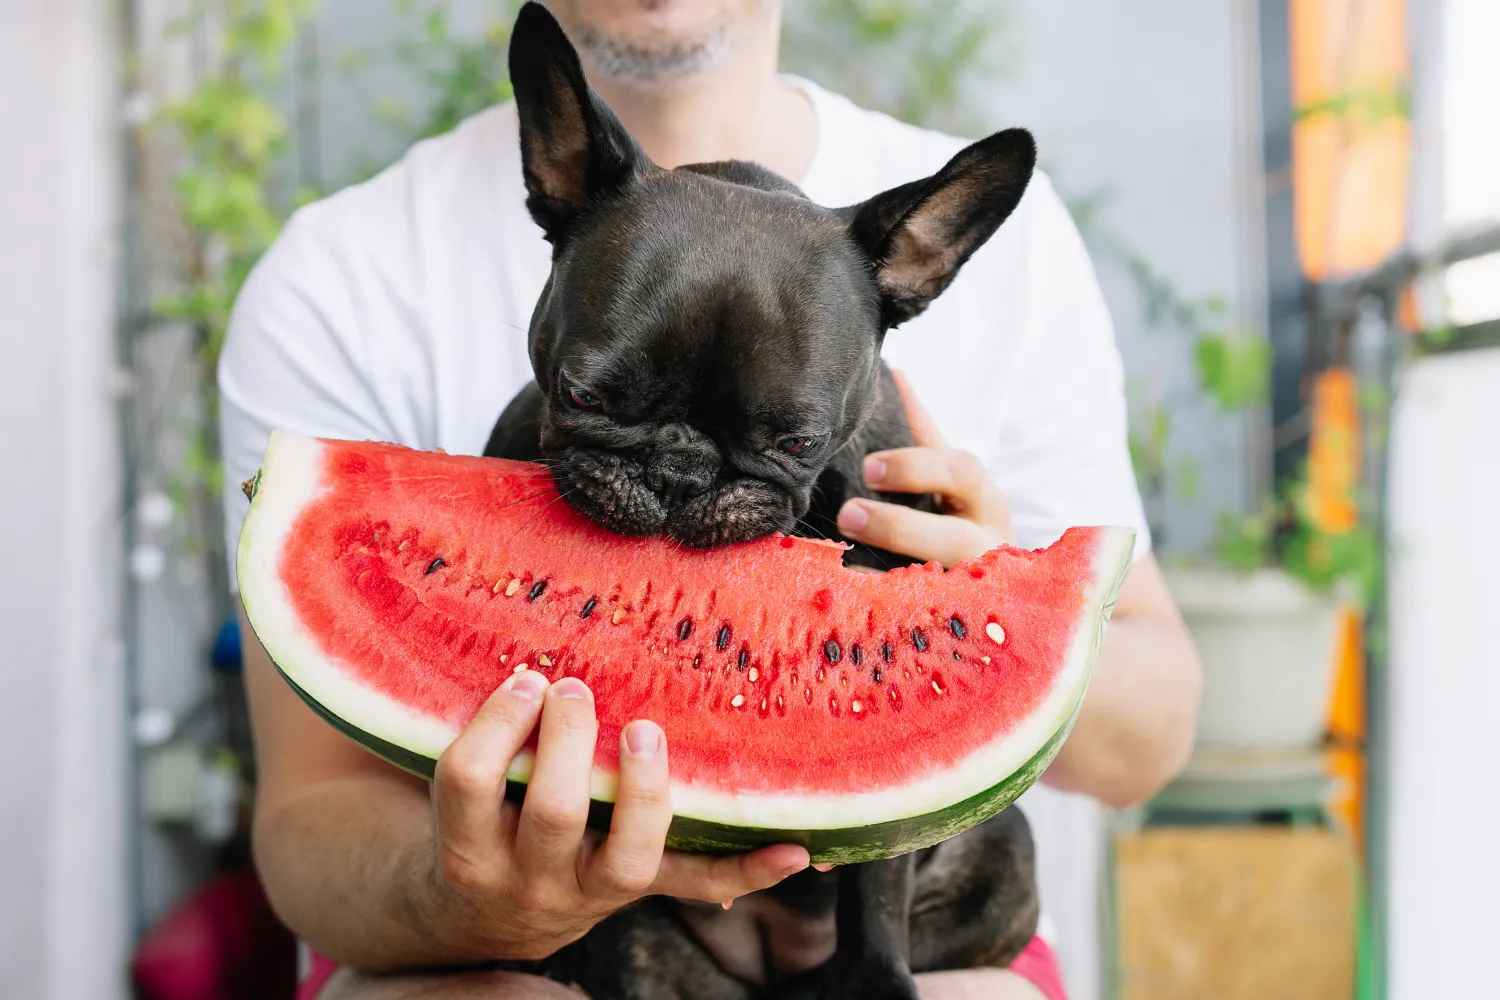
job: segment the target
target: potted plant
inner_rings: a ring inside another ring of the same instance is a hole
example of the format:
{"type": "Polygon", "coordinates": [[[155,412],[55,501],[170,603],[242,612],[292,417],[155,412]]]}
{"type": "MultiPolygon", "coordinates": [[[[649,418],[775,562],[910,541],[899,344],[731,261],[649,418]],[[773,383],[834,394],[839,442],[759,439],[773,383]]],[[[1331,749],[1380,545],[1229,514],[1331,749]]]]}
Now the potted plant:
{"type": "MultiPolygon", "coordinates": [[[[1317,747],[1324,735],[1342,609],[1366,601],[1379,569],[1379,545],[1373,533],[1360,523],[1356,387],[1349,371],[1331,369],[1317,379],[1311,403],[1309,452],[1303,473],[1280,486],[1276,496],[1248,514],[1222,513],[1210,559],[1166,567],[1167,582],[1199,649],[1205,669],[1196,741],[1200,747],[1245,750],[1296,750],[1317,747]]],[[[1264,400],[1269,358],[1263,339],[1200,333],[1195,337],[1194,356],[1200,389],[1226,412],[1243,410],[1264,400]]],[[[1159,406],[1149,422],[1149,436],[1135,439],[1138,469],[1148,496],[1166,487],[1168,420],[1159,406]]]]}
{"type": "MultiPolygon", "coordinates": [[[[1206,558],[1165,561],[1163,572],[1205,664],[1197,740],[1200,747],[1254,750],[1312,748],[1322,741],[1342,608],[1362,603],[1373,589],[1380,562],[1378,541],[1360,522],[1357,386],[1351,372],[1335,369],[1316,378],[1308,418],[1308,458],[1302,471],[1249,514],[1221,513],[1215,540],[1206,558]]],[[[1155,540],[1160,544],[1167,534],[1166,500],[1170,491],[1189,503],[1196,499],[1200,471],[1189,458],[1171,453],[1173,415],[1208,405],[1225,414],[1244,414],[1262,407],[1269,395],[1270,350],[1264,337],[1232,329],[1229,305],[1218,297],[1194,299],[1185,296],[1141,254],[1098,222],[1097,206],[1086,201],[1075,211],[1094,245],[1122,265],[1139,292],[1146,327],[1186,339],[1197,381],[1189,395],[1143,401],[1132,391],[1131,455],[1155,540]]]]}

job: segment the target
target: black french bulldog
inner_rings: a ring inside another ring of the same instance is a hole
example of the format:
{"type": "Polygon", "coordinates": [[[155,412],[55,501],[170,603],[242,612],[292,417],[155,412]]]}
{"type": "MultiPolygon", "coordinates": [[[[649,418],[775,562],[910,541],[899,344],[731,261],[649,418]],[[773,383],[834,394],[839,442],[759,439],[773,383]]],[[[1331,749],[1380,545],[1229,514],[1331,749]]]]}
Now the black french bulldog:
{"type": "MultiPolygon", "coordinates": [[[[657,168],[586,83],[575,51],[546,8],[530,2],[520,12],[510,44],[510,71],[518,108],[527,206],[553,247],[552,271],[530,322],[529,349],[536,379],[504,409],[484,454],[549,463],[560,489],[580,512],[618,533],[669,536],[691,547],[712,547],[780,532],[838,538],[835,516],[846,499],[871,496],[861,469],[866,453],[912,444],[903,408],[880,352],[885,332],[922,312],[1017,206],[1035,166],[1035,146],[1027,131],[1010,129],[968,146],[932,177],[894,188],[846,210],[820,208],[782,177],[746,161],[657,168]]],[[[810,935],[836,928],[835,955],[812,970],[759,969],[736,977],[714,960],[697,935],[713,917],[701,906],[657,897],[627,908],[544,962],[506,964],[577,985],[595,1000],[748,1000],[759,997],[915,1000],[914,971],[1007,964],[1034,934],[1038,910],[1030,832],[1019,810],[1010,809],[960,837],[905,857],[794,876],[757,897],[810,935]]],[[[883,570],[912,560],[860,546],[845,561],[883,570]]],[[[931,508],[931,498],[875,494],[881,500],[931,508]]]]}

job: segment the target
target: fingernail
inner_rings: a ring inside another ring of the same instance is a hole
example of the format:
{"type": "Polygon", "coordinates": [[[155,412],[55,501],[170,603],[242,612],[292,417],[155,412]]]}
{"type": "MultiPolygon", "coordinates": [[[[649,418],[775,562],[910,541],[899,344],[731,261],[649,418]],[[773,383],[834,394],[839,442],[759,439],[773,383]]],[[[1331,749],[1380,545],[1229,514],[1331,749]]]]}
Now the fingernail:
{"type": "Polygon", "coordinates": [[[837,518],[837,526],[844,534],[855,535],[862,531],[867,525],[869,520],[869,514],[864,506],[851,500],[842,507],[837,518]]]}
{"type": "Polygon", "coordinates": [[[722,908],[727,911],[732,909],[733,904],[734,900],[726,900],[720,904],[722,908]]]}
{"type": "Polygon", "coordinates": [[[780,873],[780,878],[785,878],[804,870],[807,866],[804,864],[789,865],[783,868],[780,873]]]}
{"type": "Polygon", "coordinates": [[[820,863],[812,866],[813,868],[822,873],[826,873],[832,870],[836,865],[832,863],[820,863]]]}
{"type": "Polygon", "coordinates": [[[868,484],[876,484],[884,481],[887,473],[887,466],[885,460],[872,454],[864,459],[864,475],[868,484]]]}
{"type": "Polygon", "coordinates": [[[634,756],[640,758],[652,758],[659,752],[661,745],[661,732],[655,724],[644,720],[638,720],[625,727],[625,740],[628,751],[634,756]]]}
{"type": "Polygon", "coordinates": [[[586,684],[574,677],[565,677],[552,684],[552,689],[557,697],[568,699],[592,700],[592,695],[586,684]]]}
{"type": "Polygon", "coordinates": [[[545,676],[533,671],[528,670],[515,673],[504,684],[516,697],[528,701],[539,700],[548,688],[548,682],[545,676]]]}

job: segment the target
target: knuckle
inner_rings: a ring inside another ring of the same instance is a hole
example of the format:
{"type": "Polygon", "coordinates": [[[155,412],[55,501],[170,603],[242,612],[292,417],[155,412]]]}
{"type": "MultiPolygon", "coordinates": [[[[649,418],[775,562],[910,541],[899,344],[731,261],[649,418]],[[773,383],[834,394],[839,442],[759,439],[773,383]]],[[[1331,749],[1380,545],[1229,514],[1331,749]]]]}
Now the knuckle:
{"type": "Polygon", "coordinates": [[[622,803],[643,810],[654,812],[669,808],[669,791],[664,782],[638,781],[622,785],[619,791],[619,797],[622,803]]]}
{"type": "Polygon", "coordinates": [[[648,870],[647,866],[639,861],[633,859],[618,861],[603,872],[603,881],[608,889],[618,895],[635,897],[647,893],[652,887],[655,881],[656,873],[654,869],[648,870]]]}
{"type": "Polygon", "coordinates": [[[462,797],[469,797],[483,793],[498,782],[503,772],[497,764],[476,759],[461,753],[444,754],[438,762],[434,779],[437,785],[462,797]]]}
{"type": "Polygon", "coordinates": [[[545,799],[529,805],[526,810],[529,822],[536,833],[547,839],[559,839],[574,832],[583,826],[587,812],[557,799],[545,799]]]}
{"type": "Polygon", "coordinates": [[[595,714],[591,703],[577,699],[559,699],[554,710],[544,721],[544,729],[552,736],[560,735],[568,739],[575,737],[586,737],[592,742],[592,734],[597,726],[595,714]]]}
{"type": "Polygon", "coordinates": [[[527,913],[544,913],[558,910],[558,893],[545,881],[539,878],[525,878],[514,889],[511,894],[512,902],[518,910],[527,913]]]}
{"type": "Polygon", "coordinates": [[[971,490],[982,486],[987,480],[987,473],[981,460],[972,452],[960,450],[955,452],[952,461],[952,473],[956,484],[965,489],[971,490]]]}
{"type": "Polygon", "coordinates": [[[446,884],[463,891],[474,891],[488,888],[492,883],[492,874],[487,867],[451,850],[444,850],[439,861],[440,874],[446,884]]]}

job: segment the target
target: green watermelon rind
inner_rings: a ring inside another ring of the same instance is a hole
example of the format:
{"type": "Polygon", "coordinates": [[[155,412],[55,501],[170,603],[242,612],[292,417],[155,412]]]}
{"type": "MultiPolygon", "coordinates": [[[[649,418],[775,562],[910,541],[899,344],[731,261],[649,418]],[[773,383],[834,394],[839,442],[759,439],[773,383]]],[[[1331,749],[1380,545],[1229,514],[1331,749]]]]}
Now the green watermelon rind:
{"type": "MultiPolygon", "coordinates": [[[[1025,765],[990,788],[952,806],[928,814],[852,828],[804,830],[733,826],[680,815],[674,816],[667,837],[667,846],[673,850],[710,854],[742,853],[774,844],[793,843],[806,847],[814,863],[852,864],[899,855],[931,846],[978,825],[1009,806],[1037,781],[1056,756],[1070,732],[1077,715],[1076,708],[1067,721],[1025,765]]],[[[348,724],[311,697],[278,667],[278,671],[303,701],[332,726],[389,763],[429,781],[434,777],[436,761],[348,724]]],[[[595,799],[591,801],[588,825],[600,831],[608,831],[614,803],[595,799]]],[[[507,782],[507,797],[520,800],[527,786],[521,782],[507,782]]]]}
{"type": "MultiPolygon", "coordinates": [[[[1024,757],[1012,752],[1005,775],[992,783],[974,782],[976,768],[961,763],[954,771],[970,774],[960,799],[924,809],[934,796],[907,796],[915,814],[847,826],[803,816],[802,806],[788,809],[793,801],[808,802],[805,793],[777,802],[775,797],[755,808],[761,821],[740,814],[731,819],[703,815],[689,805],[674,816],[667,843],[675,849],[712,853],[741,851],[774,843],[794,842],[806,845],[816,862],[851,863],[900,854],[936,843],[971,827],[1004,809],[1035,782],[1058,752],[1071,729],[1099,651],[1114,604],[1130,566],[1133,532],[1121,528],[1096,556],[1096,567],[1114,569],[1113,577],[1095,578],[1095,595],[1078,626],[1092,630],[1078,636],[1059,675],[1071,690],[1047,709],[1057,724],[1031,730],[1041,746],[1024,757]]],[[[301,679],[308,665],[288,636],[276,631],[284,645],[271,658],[289,685],[319,716],[369,750],[398,767],[431,780],[439,752],[453,736],[444,723],[412,716],[393,729],[389,718],[381,717],[387,731],[402,734],[410,746],[400,746],[338,716],[306,688],[301,679]]],[[[298,630],[286,616],[284,594],[265,588],[276,577],[264,546],[252,553],[250,543],[254,524],[268,516],[266,491],[256,490],[241,538],[237,561],[246,613],[259,635],[265,624],[298,630]]],[[[591,825],[607,830],[615,788],[612,777],[596,771],[592,782],[591,825]]],[[[256,486],[263,486],[265,471],[275,463],[275,455],[315,457],[317,442],[276,434],[256,486]]],[[[530,770],[529,754],[512,765],[508,794],[519,799],[530,770]]],[[[991,745],[1008,744],[1016,751],[1020,732],[991,745]]],[[[837,792],[825,800],[829,805],[843,797],[837,792]]],[[[315,670],[308,678],[327,683],[315,670]]],[[[693,789],[682,789],[687,799],[694,799],[693,789]]]]}

